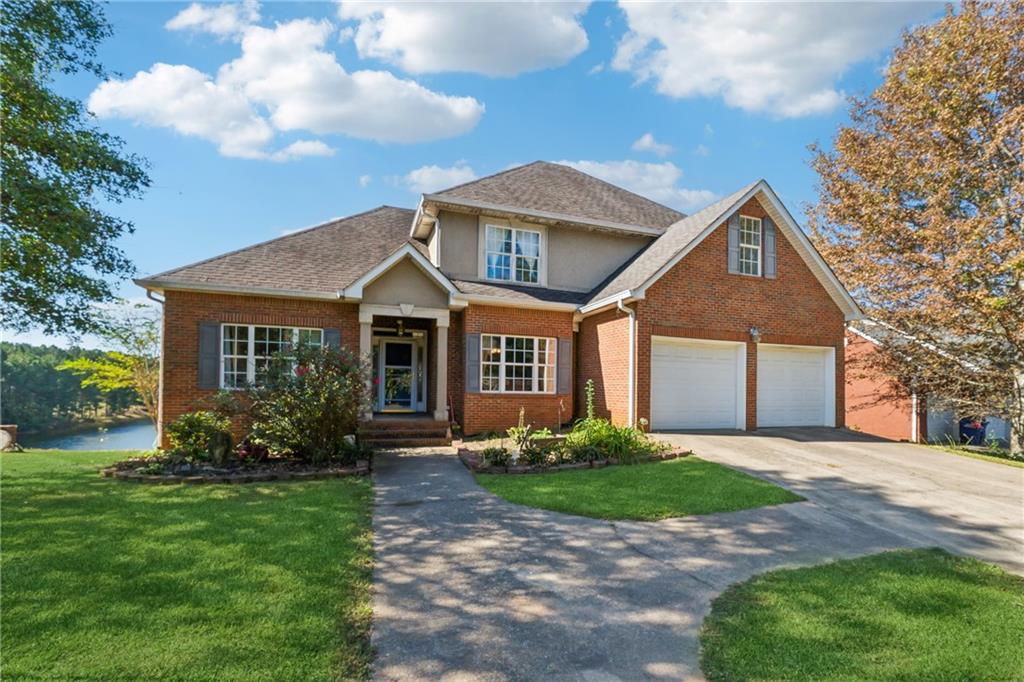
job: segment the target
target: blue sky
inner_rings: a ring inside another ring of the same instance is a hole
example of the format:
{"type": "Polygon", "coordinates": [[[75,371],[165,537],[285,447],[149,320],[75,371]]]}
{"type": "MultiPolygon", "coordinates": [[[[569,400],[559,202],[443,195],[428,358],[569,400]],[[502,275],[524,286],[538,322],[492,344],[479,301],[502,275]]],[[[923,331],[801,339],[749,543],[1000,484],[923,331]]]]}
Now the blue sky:
{"type": "MultiPolygon", "coordinates": [[[[100,127],[125,139],[127,149],[149,159],[153,185],[144,198],[111,209],[136,223],[136,232],[120,242],[143,276],[383,204],[414,207],[419,193],[537,159],[565,161],[688,212],[757,178],[766,177],[799,220],[816,191],[806,146],[815,140],[826,144],[846,118],[844,96],[867,93],[881,80],[881,70],[901,28],[939,16],[942,6],[905,3],[877,4],[618,5],[614,4],[387,6],[383,4],[253,3],[231,6],[123,2],[105,6],[115,34],[100,49],[101,61],[118,76],[106,86],[87,76],[60,80],[58,90],[89,102],[100,127]]],[[[137,299],[142,290],[127,281],[120,294],[137,299]]],[[[13,338],[41,342],[39,334],[13,338]]]]}

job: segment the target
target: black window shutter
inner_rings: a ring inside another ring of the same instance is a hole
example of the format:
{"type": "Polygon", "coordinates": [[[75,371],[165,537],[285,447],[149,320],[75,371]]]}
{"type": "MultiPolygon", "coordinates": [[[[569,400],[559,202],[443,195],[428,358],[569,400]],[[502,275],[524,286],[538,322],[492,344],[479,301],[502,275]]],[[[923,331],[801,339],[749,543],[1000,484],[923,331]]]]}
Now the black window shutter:
{"type": "Polygon", "coordinates": [[[220,337],[221,325],[217,322],[200,322],[199,327],[199,351],[198,374],[198,389],[215,389],[219,387],[220,352],[221,341],[220,337]]]}
{"type": "Polygon", "coordinates": [[[323,335],[323,345],[328,348],[333,348],[335,349],[340,348],[341,342],[341,333],[340,329],[334,328],[325,328],[322,333],[323,335]]]}
{"type": "Polygon", "coordinates": [[[480,334],[465,334],[465,388],[466,392],[480,392],[480,363],[481,341],[480,334]]]}
{"type": "Polygon", "coordinates": [[[740,251],[739,243],[740,221],[739,214],[735,213],[728,219],[728,272],[738,274],[740,271],[739,259],[740,251]]]}
{"type": "Polygon", "coordinates": [[[776,229],[775,225],[771,219],[766,217],[763,222],[764,230],[764,276],[767,278],[776,278],[776,229]]]}
{"type": "Polygon", "coordinates": [[[557,394],[566,394],[571,392],[572,370],[572,338],[558,338],[557,361],[557,394]]]}

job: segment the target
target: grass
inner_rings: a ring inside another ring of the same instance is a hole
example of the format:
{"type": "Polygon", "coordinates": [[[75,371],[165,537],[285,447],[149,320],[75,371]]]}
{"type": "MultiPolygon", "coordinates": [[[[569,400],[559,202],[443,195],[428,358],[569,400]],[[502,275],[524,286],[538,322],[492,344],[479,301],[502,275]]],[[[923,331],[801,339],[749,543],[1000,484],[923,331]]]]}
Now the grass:
{"type": "Polygon", "coordinates": [[[1024,579],[982,562],[954,556],[937,549],[895,551],[808,568],[770,572],[730,588],[716,599],[701,631],[702,665],[708,680],[1024,680],[1024,579]]]}
{"type": "Polygon", "coordinates": [[[961,447],[933,444],[924,446],[930,450],[942,452],[979,460],[986,461],[1013,467],[1024,468],[1024,460],[1012,459],[1008,455],[987,454],[970,450],[961,447]]]}
{"type": "Polygon", "coordinates": [[[78,679],[101,680],[306,680],[361,679],[368,676],[371,574],[371,484],[364,478],[238,486],[158,486],[101,479],[96,470],[131,453],[31,451],[0,455],[2,502],[2,582],[3,630],[2,665],[5,680],[78,679]]]}
{"type": "Polygon", "coordinates": [[[690,456],[685,458],[656,463],[524,475],[478,474],[477,481],[486,489],[514,503],[588,517],[617,520],[655,520],[674,517],[732,511],[797,501],[803,498],[771,483],[721,465],[690,456]]]}

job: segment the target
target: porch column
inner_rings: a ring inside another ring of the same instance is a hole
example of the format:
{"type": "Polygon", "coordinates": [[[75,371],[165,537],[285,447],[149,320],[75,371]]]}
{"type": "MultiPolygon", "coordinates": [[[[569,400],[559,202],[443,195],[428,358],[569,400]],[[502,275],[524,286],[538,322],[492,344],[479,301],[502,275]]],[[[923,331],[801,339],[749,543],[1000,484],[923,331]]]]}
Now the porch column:
{"type": "MultiPolygon", "coordinates": [[[[361,310],[359,316],[360,329],[359,344],[359,358],[368,364],[372,361],[372,323],[373,317],[372,313],[365,313],[361,310]]],[[[373,383],[372,370],[367,378],[367,384],[368,392],[372,399],[375,387],[373,383]]],[[[363,419],[367,421],[372,420],[372,406],[363,415],[363,419]]]]}
{"type": "Polygon", "coordinates": [[[436,361],[435,370],[436,380],[436,400],[434,414],[434,419],[440,421],[448,421],[447,397],[447,388],[448,332],[449,319],[437,319],[436,324],[436,336],[435,345],[436,361]]]}

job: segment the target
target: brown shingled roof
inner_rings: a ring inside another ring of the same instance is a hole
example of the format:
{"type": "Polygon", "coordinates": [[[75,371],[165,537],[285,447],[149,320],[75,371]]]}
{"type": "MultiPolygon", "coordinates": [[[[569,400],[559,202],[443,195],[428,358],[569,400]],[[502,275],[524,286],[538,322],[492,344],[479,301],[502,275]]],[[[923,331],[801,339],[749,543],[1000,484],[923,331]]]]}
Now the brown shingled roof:
{"type": "Polygon", "coordinates": [[[452,199],[454,204],[460,199],[578,217],[583,223],[587,219],[651,228],[665,228],[683,218],[685,214],[567,166],[543,161],[537,161],[438,192],[431,196],[452,199]]]}
{"type": "Polygon", "coordinates": [[[332,295],[349,285],[403,245],[411,241],[425,255],[426,250],[422,243],[408,238],[409,227],[414,216],[414,210],[383,206],[366,212],[336,220],[305,230],[144,278],[139,282],[150,288],[158,288],[162,285],[232,287],[284,290],[332,295]]]}

